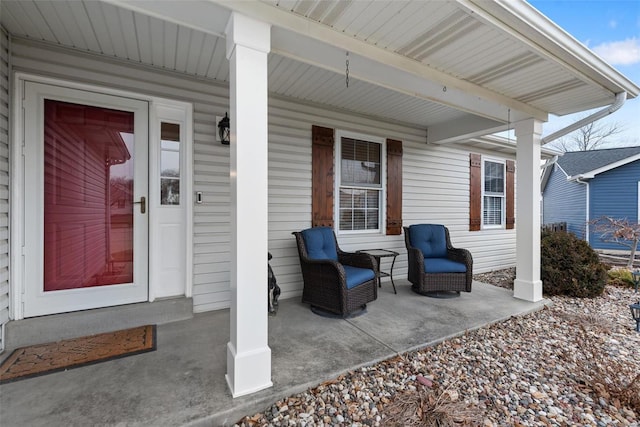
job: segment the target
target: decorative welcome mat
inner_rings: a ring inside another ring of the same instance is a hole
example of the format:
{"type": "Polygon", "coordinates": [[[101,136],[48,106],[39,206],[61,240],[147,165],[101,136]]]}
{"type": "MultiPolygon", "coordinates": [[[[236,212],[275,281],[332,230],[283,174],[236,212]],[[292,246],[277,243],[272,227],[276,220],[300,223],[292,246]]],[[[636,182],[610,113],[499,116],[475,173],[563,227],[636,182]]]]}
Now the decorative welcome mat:
{"type": "Polygon", "coordinates": [[[18,348],[0,365],[0,384],[55,372],[123,357],[152,351],[156,350],[156,325],[147,325],[139,327],[50,343],[18,348]]]}

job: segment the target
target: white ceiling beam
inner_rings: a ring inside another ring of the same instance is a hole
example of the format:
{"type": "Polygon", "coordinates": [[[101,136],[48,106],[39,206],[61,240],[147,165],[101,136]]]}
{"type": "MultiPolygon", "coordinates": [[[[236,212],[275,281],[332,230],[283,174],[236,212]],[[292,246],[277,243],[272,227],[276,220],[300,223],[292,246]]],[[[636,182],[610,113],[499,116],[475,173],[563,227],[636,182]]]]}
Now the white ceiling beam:
{"type": "Polygon", "coordinates": [[[272,25],[272,52],[303,62],[340,73],[344,72],[345,52],[350,51],[351,76],[399,92],[436,102],[477,115],[495,120],[506,120],[510,108],[512,117],[518,119],[533,117],[543,121],[548,119],[547,113],[529,105],[431,68],[424,64],[351,37],[318,23],[259,1],[234,1],[218,0],[183,2],[176,2],[145,0],[106,0],[110,3],[224,38],[224,26],[231,10],[272,25]]]}
{"type": "MultiPolygon", "coordinates": [[[[264,2],[255,1],[211,0],[240,13],[259,19],[271,24],[274,28],[274,32],[278,28],[292,33],[290,38],[297,39],[301,44],[305,41],[315,41],[330,47],[337,48],[343,54],[337,56],[344,62],[344,52],[349,51],[351,56],[356,55],[387,67],[390,72],[402,72],[419,78],[423,84],[431,82],[441,90],[446,87],[447,91],[454,90],[466,96],[468,100],[479,97],[489,103],[494,103],[504,107],[505,114],[493,115],[495,119],[506,117],[506,110],[511,108],[512,114],[519,112],[528,117],[533,117],[543,121],[548,120],[548,113],[524,103],[429,67],[422,63],[339,32],[319,23],[280,9],[264,2]]],[[[448,105],[447,96],[438,97],[434,93],[429,95],[429,99],[448,105]]],[[[278,52],[284,50],[274,38],[271,51],[278,52]]],[[[466,107],[462,104],[454,106],[465,111],[466,107]]],[[[313,56],[315,51],[307,51],[306,56],[313,56]]],[[[474,114],[487,115],[481,111],[474,111],[474,114]]],[[[298,56],[304,52],[297,52],[298,56]]]]}
{"type": "Polygon", "coordinates": [[[496,121],[481,117],[472,116],[459,120],[454,120],[427,127],[427,143],[432,144],[441,144],[459,142],[462,140],[484,136],[485,135],[508,130],[509,127],[513,128],[513,123],[510,125],[507,123],[496,121]]]}
{"type": "MultiPolygon", "coordinates": [[[[349,77],[363,81],[414,97],[427,100],[494,121],[496,120],[506,122],[509,116],[509,108],[497,102],[465,92],[455,87],[448,87],[437,82],[420,77],[413,73],[398,69],[388,65],[349,51],[349,77]]],[[[279,28],[272,28],[272,52],[277,54],[346,76],[346,49],[329,45],[320,41],[297,36],[289,31],[279,28]]],[[[518,112],[510,112],[516,121],[530,116],[526,113],[518,112]]],[[[427,116],[424,122],[428,122],[427,116]]]]}

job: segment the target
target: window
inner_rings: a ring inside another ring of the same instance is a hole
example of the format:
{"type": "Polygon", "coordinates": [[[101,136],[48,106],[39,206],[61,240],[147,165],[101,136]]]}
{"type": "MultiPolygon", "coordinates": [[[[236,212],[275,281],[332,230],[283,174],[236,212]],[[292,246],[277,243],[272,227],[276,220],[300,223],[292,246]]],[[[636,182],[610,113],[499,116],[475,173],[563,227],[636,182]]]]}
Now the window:
{"type": "Polygon", "coordinates": [[[339,141],[339,157],[338,186],[339,198],[337,207],[339,222],[338,231],[377,231],[381,230],[381,200],[383,200],[382,171],[382,143],[361,139],[342,136],[339,141]]]}
{"type": "Polygon", "coordinates": [[[498,160],[485,158],[481,155],[476,153],[469,153],[469,193],[470,197],[469,204],[469,231],[479,231],[484,228],[503,228],[507,230],[514,229],[515,225],[515,162],[511,160],[498,160]]]}
{"type": "Polygon", "coordinates": [[[161,127],[160,184],[160,201],[161,205],[180,205],[180,125],[172,123],[162,122],[161,127]]]}
{"type": "Polygon", "coordinates": [[[385,231],[385,235],[400,235],[402,231],[402,161],[403,149],[401,140],[376,138],[339,132],[335,135],[335,129],[312,125],[312,206],[311,225],[332,227],[345,233],[368,231],[385,231]],[[351,153],[345,147],[345,159],[342,154],[342,139],[347,147],[351,145],[351,153]],[[340,176],[343,161],[345,170],[344,186],[340,176]]]}
{"type": "Polygon", "coordinates": [[[485,160],[483,163],[483,186],[482,190],[483,198],[483,206],[482,210],[483,214],[483,226],[488,227],[500,227],[504,224],[505,200],[505,164],[500,162],[485,160]]]}

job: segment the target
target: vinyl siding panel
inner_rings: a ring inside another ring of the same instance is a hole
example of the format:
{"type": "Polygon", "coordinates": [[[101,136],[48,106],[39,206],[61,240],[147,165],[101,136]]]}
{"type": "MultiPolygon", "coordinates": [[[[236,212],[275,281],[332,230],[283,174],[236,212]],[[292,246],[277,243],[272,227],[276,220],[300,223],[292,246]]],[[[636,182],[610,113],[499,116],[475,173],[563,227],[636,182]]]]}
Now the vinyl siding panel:
{"type": "Polygon", "coordinates": [[[568,230],[573,233],[578,237],[582,239],[586,239],[587,211],[587,185],[571,181],[567,181],[567,176],[559,166],[555,164],[552,171],[545,189],[543,193],[543,224],[548,224],[560,222],[566,222],[568,230]]]}
{"type": "Polygon", "coordinates": [[[194,191],[202,191],[204,203],[194,205],[193,227],[194,231],[193,299],[195,311],[203,311],[228,306],[229,294],[229,148],[215,142],[216,116],[223,116],[228,109],[228,88],[213,81],[192,78],[186,79],[176,73],[162,72],[143,66],[132,65],[99,57],[43,45],[16,38],[13,44],[12,70],[96,85],[193,103],[193,119],[194,191]]]}
{"type": "MultiPolygon", "coordinates": [[[[273,95],[269,97],[268,188],[268,224],[269,250],[273,256],[271,263],[284,298],[297,297],[302,293],[302,279],[295,240],[291,233],[311,226],[311,128],[313,124],[383,138],[403,140],[403,225],[428,222],[443,223],[449,227],[454,246],[471,249],[474,257],[474,272],[481,272],[515,265],[515,230],[488,230],[469,232],[469,155],[462,145],[426,145],[425,130],[306,103],[273,95]]],[[[203,193],[204,204],[194,206],[193,231],[194,235],[193,290],[194,312],[200,312],[228,307],[230,303],[230,221],[229,148],[215,142],[215,116],[221,116],[228,108],[228,88],[214,82],[185,77],[148,68],[40,45],[22,40],[15,44],[14,69],[40,75],[46,69],[47,75],[190,102],[194,105],[194,191],[203,193]]],[[[394,278],[407,278],[407,259],[403,236],[387,236],[381,233],[337,236],[342,249],[385,248],[400,252],[394,270],[394,278]]],[[[384,260],[383,270],[389,268],[388,260],[384,260]]]]}
{"type": "MultiPolygon", "coordinates": [[[[639,201],[638,190],[638,182],[640,182],[640,160],[639,160],[596,175],[590,182],[590,217],[594,220],[606,215],[615,218],[626,219],[632,222],[638,222],[638,205],[639,201]]],[[[598,233],[590,232],[590,239],[591,246],[598,249],[609,249],[628,250],[628,247],[602,241],[598,233]]]]}
{"type": "MultiPolygon", "coordinates": [[[[311,126],[315,125],[382,138],[391,138],[403,141],[403,222],[405,226],[416,223],[443,223],[449,227],[454,246],[468,248],[474,256],[474,271],[483,272],[515,265],[515,230],[487,230],[468,232],[469,212],[469,153],[455,145],[426,145],[423,129],[410,128],[338,111],[334,111],[308,104],[295,103],[283,98],[271,96],[269,104],[269,248],[273,256],[271,264],[284,297],[299,296],[303,288],[297,251],[291,232],[311,227],[311,126]]],[[[384,248],[400,252],[394,267],[394,278],[407,278],[407,258],[403,235],[389,236],[379,233],[337,235],[340,248],[347,251],[367,248],[384,248]]],[[[383,270],[390,268],[390,260],[383,259],[383,270]]]]}
{"type": "MultiPolygon", "coordinates": [[[[0,324],[6,323],[9,319],[9,263],[10,259],[9,252],[9,191],[10,187],[9,172],[10,168],[9,157],[9,109],[10,91],[9,73],[10,43],[9,38],[4,29],[0,27],[0,324]]],[[[0,329],[0,352],[3,348],[3,337],[0,329]]]]}

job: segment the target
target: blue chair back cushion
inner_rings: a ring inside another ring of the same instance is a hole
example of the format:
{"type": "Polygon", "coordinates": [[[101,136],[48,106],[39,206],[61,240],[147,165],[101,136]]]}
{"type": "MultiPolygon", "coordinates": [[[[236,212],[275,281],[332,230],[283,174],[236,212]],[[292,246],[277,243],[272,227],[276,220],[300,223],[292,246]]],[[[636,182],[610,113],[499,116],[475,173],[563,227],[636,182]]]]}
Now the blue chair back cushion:
{"type": "Polygon", "coordinates": [[[329,227],[314,227],[302,231],[301,233],[307,250],[307,254],[310,259],[317,260],[325,260],[327,259],[337,261],[338,259],[337,250],[334,236],[333,229],[329,227]]]}
{"type": "Polygon", "coordinates": [[[346,283],[347,289],[351,289],[368,281],[372,280],[375,276],[373,270],[346,265],[342,265],[345,271],[346,279],[346,283]]]}
{"type": "Polygon", "coordinates": [[[467,269],[465,264],[461,263],[445,258],[424,258],[424,265],[425,273],[466,273],[467,269]]]}
{"type": "Polygon", "coordinates": [[[409,232],[410,242],[413,247],[420,249],[425,258],[447,258],[447,250],[445,228],[443,225],[433,224],[418,224],[409,226],[409,232]]]}

